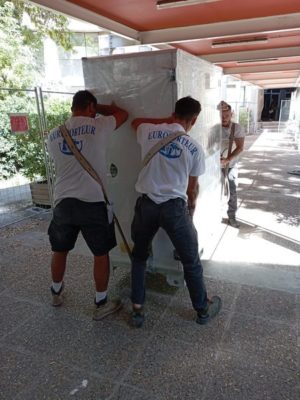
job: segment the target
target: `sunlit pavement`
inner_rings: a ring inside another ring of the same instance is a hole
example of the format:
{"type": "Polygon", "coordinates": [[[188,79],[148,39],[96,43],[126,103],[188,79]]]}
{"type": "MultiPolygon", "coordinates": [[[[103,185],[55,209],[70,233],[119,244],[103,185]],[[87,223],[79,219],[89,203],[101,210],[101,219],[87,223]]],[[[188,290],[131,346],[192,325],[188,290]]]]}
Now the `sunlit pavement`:
{"type": "Polygon", "coordinates": [[[179,289],[168,287],[162,276],[148,276],[146,324],[138,331],[128,326],[130,277],[127,269],[118,269],[113,272],[110,285],[112,295],[121,294],[126,306],[122,311],[100,322],[92,322],[93,301],[92,259],[75,251],[70,256],[66,277],[65,302],[60,309],[52,309],[49,303],[49,271],[50,251],[46,233],[49,217],[47,213],[0,230],[0,294],[1,300],[0,323],[0,399],[30,400],[35,399],[108,399],[135,400],[139,399],[250,400],[294,400],[299,399],[299,346],[299,313],[300,295],[299,251],[300,177],[287,173],[300,168],[298,145],[293,135],[283,132],[277,133],[275,124],[271,124],[258,136],[248,136],[240,167],[238,219],[242,225],[238,230],[220,222],[217,240],[204,250],[203,261],[206,280],[209,294],[219,294],[223,300],[223,308],[220,316],[205,327],[196,324],[186,288],[179,289]]]}

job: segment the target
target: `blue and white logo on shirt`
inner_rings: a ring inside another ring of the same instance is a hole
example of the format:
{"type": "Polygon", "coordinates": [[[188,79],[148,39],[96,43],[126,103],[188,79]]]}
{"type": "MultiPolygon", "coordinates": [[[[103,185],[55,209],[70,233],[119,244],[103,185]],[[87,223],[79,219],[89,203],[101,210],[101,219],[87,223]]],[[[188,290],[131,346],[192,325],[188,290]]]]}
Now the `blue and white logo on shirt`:
{"type": "MultiPolygon", "coordinates": [[[[175,159],[180,157],[183,151],[183,147],[187,149],[193,157],[198,152],[197,148],[193,142],[186,136],[183,131],[182,136],[178,137],[158,151],[163,156],[170,159],[175,159]]],[[[152,141],[153,139],[160,140],[168,136],[169,136],[170,132],[161,130],[155,131],[150,131],[148,135],[148,141],[152,141]]]]}
{"type": "Polygon", "coordinates": [[[160,149],[159,153],[165,157],[175,159],[173,158],[178,158],[181,156],[182,150],[176,143],[171,142],[171,143],[168,144],[161,149],[160,149]]]}
{"type": "MultiPolygon", "coordinates": [[[[64,139],[62,143],[59,143],[59,147],[61,152],[66,155],[73,155],[73,153],[69,148],[65,139],[64,139]]],[[[83,146],[82,140],[73,140],[78,150],[81,151],[82,149],[82,144],[83,146]]]]}

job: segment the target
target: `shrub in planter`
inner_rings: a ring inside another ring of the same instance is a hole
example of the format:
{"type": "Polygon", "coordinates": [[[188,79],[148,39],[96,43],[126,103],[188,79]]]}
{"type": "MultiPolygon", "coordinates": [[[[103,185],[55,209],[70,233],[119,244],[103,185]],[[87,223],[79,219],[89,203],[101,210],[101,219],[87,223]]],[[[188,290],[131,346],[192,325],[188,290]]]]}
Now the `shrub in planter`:
{"type": "MultiPolygon", "coordinates": [[[[32,182],[46,182],[46,172],[45,159],[40,130],[39,120],[37,112],[34,98],[24,98],[15,96],[11,96],[1,103],[0,110],[3,117],[0,123],[0,160],[0,169],[1,179],[7,179],[19,173],[26,177],[32,182]],[[29,123],[30,129],[28,133],[16,135],[10,132],[9,112],[26,112],[29,116],[29,123]]],[[[69,101],[59,101],[51,99],[45,101],[45,109],[47,121],[47,125],[49,130],[65,121],[70,115],[71,98],[69,101]]],[[[39,189],[33,189],[32,194],[40,191],[42,186],[39,184],[39,189]]],[[[42,188],[43,198],[48,190],[42,188]]],[[[50,204],[50,200],[45,199],[46,204],[50,204]]],[[[43,204],[33,200],[34,204],[43,204]]]]}
{"type": "MultiPolygon", "coordinates": [[[[29,114],[30,131],[28,134],[17,136],[17,153],[19,164],[21,165],[19,170],[23,175],[31,180],[46,180],[46,170],[44,153],[40,133],[39,121],[37,114],[29,114]]],[[[65,121],[70,116],[70,102],[53,102],[49,103],[45,103],[46,116],[48,129],[50,130],[65,121]]]]}

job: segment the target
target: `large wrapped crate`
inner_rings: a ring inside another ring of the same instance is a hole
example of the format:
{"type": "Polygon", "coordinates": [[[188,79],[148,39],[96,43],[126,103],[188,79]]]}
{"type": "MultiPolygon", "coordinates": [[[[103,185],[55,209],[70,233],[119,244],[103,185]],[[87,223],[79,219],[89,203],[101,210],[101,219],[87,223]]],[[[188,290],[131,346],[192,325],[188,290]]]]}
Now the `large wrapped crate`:
{"type": "MultiPolygon", "coordinates": [[[[212,127],[220,121],[216,105],[220,99],[221,69],[205,61],[179,50],[163,50],[83,59],[83,67],[85,86],[94,93],[100,103],[109,104],[113,101],[129,112],[129,120],[111,136],[107,156],[107,186],[109,195],[115,206],[115,211],[128,240],[132,244],[130,230],[134,212],[134,207],[138,194],[135,190],[135,185],[141,166],[141,156],[135,133],[131,127],[131,120],[137,117],[162,117],[171,115],[177,99],[189,95],[199,100],[202,106],[202,111],[197,123],[190,133],[203,146],[206,156],[206,173],[200,179],[200,194],[194,219],[199,237],[200,249],[205,246],[212,237],[214,229],[220,220],[220,171],[219,167],[220,145],[220,137],[212,127]]],[[[174,259],[174,248],[164,231],[160,229],[153,241],[152,254],[148,262],[148,269],[166,274],[169,284],[179,285],[183,283],[182,264],[174,259]]],[[[128,266],[130,261],[121,238],[118,235],[118,245],[111,253],[112,266],[128,266]]]]}

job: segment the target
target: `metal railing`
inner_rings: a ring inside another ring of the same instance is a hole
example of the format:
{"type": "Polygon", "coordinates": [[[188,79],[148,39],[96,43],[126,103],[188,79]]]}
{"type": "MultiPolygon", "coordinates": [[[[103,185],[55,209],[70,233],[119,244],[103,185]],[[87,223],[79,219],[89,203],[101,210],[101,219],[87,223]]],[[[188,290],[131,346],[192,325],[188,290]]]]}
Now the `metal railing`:
{"type": "MultiPolygon", "coordinates": [[[[58,99],[63,96],[64,100],[75,93],[44,90],[40,87],[26,89],[14,88],[0,88],[0,92],[9,92],[12,97],[16,94],[20,97],[24,95],[24,102],[22,102],[22,109],[20,109],[20,104],[14,107],[14,101],[9,101],[9,96],[5,96],[3,102],[7,101],[7,111],[2,108],[2,123],[0,126],[2,128],[6,125],[6,132],[10,113],[19,112],[29,114],[34,112],[37,116],[39,128],[38,130],[41,154],[43,156],[46,170],[46,177],[48,184],[50,203],[53,204],[53,193],[54,171],[46,146],[45,138],[48,132],[47,109],[45,98],[58,99]]],[[[39,208],[33,206],[30,188],[30,181],[20,174],[16,172],[15,176],[5,179],[3,175],[0,178],[0,227],[13,223],[32,215],[30,207],[36,215],[39,208]]],[[[5,140],[0,131],[0,142],[5,140]]],[[[44,211],[41,207],[40,211],[44,211]]]]}

